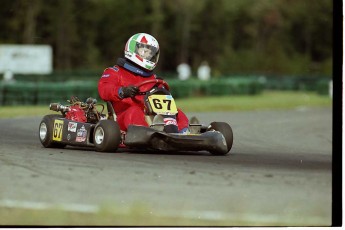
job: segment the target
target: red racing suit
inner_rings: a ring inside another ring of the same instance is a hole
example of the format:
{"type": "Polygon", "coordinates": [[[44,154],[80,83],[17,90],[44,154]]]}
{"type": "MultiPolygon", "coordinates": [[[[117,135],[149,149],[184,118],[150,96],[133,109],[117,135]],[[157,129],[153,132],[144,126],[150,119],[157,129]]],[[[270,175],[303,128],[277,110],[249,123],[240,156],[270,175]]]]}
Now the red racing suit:
{"type": "MultiPolygon", "coordinates": [[[[121,87],[125,87],[131,85],[136,85],[144,81],[157,78],[155,74],[147,77],[142,77],[141,75],[137,75],[121,66],[116,65],[105,69],[99,81],[98,86],[98,92],[101,99],[105,101],[110,101],[114,108],[117,117],[117,121],[119,125],[121,130],[126,131],[128,126],[132,124],[136,125],[149,126],[145,120],[144,107],[143,100],[144,102],[144,95],[139,95],[135,96],[136,101],[131,98],[124,98],[122,99],[119,95],[119,91],[121,87]]],[[[177,118],[176,120],[178,124],[178,130],[180,131],[189,127],[189,121],[185,114],[179,109],[178,110],[177,118]]],[[[140,91],[146,91],[150,89],[155,84],[147,84],[140,87],[140,91]]]]}

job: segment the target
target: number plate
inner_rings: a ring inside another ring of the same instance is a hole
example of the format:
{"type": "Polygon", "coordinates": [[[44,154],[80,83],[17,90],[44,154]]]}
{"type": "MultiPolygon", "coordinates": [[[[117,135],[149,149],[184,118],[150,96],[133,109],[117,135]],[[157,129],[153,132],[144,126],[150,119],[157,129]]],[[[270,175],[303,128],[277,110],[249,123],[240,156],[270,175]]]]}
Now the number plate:
{"type": "Polygon", "coordinates": [[[151,95],[148,97],[152,110],[157,114],[170,115],[174,115],[178,113],[177,108],[174,100],[172,96],[170,95],[151,95]]]}
{"type": "Polygon", "coordinates": [[[62,137],[63,123],[65,123],[61,120],[56,119],[54,122],[53,135],[53,140],[58,141],[62,141],[62,137]]]}

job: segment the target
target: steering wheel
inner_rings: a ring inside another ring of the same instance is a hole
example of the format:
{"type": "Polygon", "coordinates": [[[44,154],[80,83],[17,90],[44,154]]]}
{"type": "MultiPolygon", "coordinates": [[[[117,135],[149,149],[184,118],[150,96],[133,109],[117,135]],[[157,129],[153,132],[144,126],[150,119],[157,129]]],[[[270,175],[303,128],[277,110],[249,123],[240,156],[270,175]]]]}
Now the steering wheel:
{"type": "Polygon", "coordinates": [[[161,79],[151,79],[140,83],[137,85],[135,86],[138,87],[140,90],[140,86],[141,87],[145,85],[154,83],[154,86],[150,88],[150,90],[144,91],[139,91],[138,95],[143,95],[145,94],[152,89],[153,87],[158,85],[161,84],[169,91],[169,86],[167,82],[161,79]]]}

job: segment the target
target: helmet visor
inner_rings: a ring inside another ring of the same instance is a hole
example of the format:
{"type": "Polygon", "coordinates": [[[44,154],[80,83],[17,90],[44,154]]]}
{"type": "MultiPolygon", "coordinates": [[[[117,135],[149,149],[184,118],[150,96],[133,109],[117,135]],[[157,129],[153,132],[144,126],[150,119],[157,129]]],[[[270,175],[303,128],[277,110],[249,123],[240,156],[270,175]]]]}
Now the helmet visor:
{"type": "Polygon", "coordinates": [[[142,58],[149,61],[156,63],[158,61],[159,53],[159,49],[153,46],[146,44],[137,42],[135,52],[138,55],[142,58]]]}

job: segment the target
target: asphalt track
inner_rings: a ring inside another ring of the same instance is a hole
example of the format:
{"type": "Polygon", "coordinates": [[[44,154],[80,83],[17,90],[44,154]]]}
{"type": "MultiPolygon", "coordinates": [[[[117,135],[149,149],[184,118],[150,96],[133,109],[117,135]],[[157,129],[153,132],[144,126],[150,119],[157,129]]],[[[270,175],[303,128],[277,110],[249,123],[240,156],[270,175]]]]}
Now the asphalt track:
{"type": "MultiPolygon", "coordinates": [[[[69,147],[62,149],[46,149],[41,146],[38,137],[38,127],[41,117],[25,117],[10,119],[0,119],[0,207],[20,207],[43,208],[57,205],[71,210],[93,212],[103,205],[109,205],[125,212],[137,207],[143,207],[144,211],[156,216],[180,216],[216,220],[225,220],[228,226],[267,226],[271,225],[298,226],[328,226],[332,224],[332,108],[300,108],[291,110],[276,111],[189,113],[189,116],[196,115],[202,123],[207,124],[213,121],[226,121],[232,126],[234,134],[234,143],[229,155],[223,156],[213,156],[206,152],[155,153],[149,152],[130,152],[122,150],[118,153],[99,153],[92,150],[69,147]]],[[[173,226],[179,223],[166,223],[173,226]]]]}

